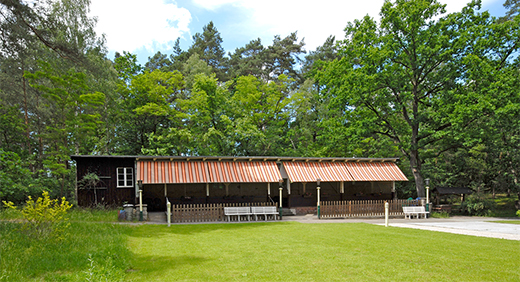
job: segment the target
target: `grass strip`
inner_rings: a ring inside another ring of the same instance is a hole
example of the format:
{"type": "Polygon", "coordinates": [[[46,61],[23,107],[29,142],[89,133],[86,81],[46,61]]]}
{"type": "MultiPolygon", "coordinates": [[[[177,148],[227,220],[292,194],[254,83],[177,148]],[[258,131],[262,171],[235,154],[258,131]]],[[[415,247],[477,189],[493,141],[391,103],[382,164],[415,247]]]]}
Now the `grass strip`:
{"type": "Polygon", "coordinates": [[[498,223],[513,224],[520,224],[520,220],[504,220],[502,221],[491,221],[489,222],[498,223]]]}

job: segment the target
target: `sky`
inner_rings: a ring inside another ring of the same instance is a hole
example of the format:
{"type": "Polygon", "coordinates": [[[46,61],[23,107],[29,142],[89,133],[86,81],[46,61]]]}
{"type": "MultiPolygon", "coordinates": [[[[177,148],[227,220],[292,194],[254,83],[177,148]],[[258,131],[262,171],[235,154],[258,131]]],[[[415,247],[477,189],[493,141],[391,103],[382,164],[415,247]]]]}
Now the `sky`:
{"type": "MultiPolygon", "coordinates": [[[[185,51],[192,43],[192,36],[197,33],[202,33],[202,28],[212,20],[223,40],[222,46],[227,53],[233,53],[236,48],[243,47],[252,40],[259,38],[264,46],[270,46],[275,35],[279,35],[283,38],[296,31],[299,39],[304,39],[306,51],[312,51],[324,43],[328,36],[335,35],[337,39],[343,39],[345,26],[356,19],[360,19],[366,15],[377,18],[384,0],[330,0],[312,1],[290,0],[162,0],[91,0],[91,16],[97,17],[98,21],[96,28],[98,35],[105,34],[109,54],[109,59],[113,59],[115,52],[127,51],[137,55],[139,63],[143,65],[158,51],[170,56],[176,38],[180,38],[180,46],[185,51]]],[[[502,16],[506,13],[503,6],[504,0],[482,0],[482,11],[488,10],[493,16],[502,16]]],[[[438,0],[446,5],[447,13],[460,11],[470,0],[438,0]]]]}

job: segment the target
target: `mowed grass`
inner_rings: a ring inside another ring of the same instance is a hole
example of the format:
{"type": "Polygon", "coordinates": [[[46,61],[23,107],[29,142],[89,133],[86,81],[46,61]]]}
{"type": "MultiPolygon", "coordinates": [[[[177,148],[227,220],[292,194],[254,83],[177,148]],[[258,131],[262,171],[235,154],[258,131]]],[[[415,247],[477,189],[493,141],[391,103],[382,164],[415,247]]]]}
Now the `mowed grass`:
{"type": "Polygon", "coordinates": [[[264,223],[177,225],[145,225],[134,228],[128,238],[128,247],[133,254],[127,278],[132,281],[520,281],[520,242],[507,240],[468,236],[411,229],[387,227],[358,223],[344,223],[308,224],[292,222],[270,222],[264,223]]]}
{"type": "Polygon", "coordinates": [[[117,210],[73,210],[70,215],[71,227],[65,232],[62,240],[29,239],[18,229],[21,225],[18,214],[0,215],[0,250],[0,281],[408,281],[520,281],[518,261],[520,254],[520,241],[512,241],[409,229],[388,227],[357,223],[335,223],[307,224],[292,222],[261,222],[234,224],[222,224],[162,225],[134,225],[107,223],[116,220],[117,210]]]}

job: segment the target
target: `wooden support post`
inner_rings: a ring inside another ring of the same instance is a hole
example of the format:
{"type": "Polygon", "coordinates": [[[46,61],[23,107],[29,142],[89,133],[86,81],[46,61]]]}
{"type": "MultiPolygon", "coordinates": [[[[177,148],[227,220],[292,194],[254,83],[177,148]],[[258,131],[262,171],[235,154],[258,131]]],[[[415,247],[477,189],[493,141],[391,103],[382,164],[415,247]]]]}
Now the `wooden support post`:
{"type": "Polygon", "coordinates": [[[209,200],[209,183],[206,183],[206,204],[208,204],[209,200]]]}
{"type": "Polygon", "coordinates": [[[225,188],[226,196],[229,196],[229,187],[230,183],[225,183],[225,188]]]}
{"type": "Polygon", "coordinates": [[[320,207],[320,180],[318,177],[317,182],[317,214],[319,220],[321,218],[320,207]]]}
{"type": "Polygon", "coordinates": [[[288,195],[292,194],[291,193],[291,187],[290,183],[291,185],[289,178],[287,180],[287,187],[288,195]]]}
{"type": "Polygon", "coordinates": [[[340,200],[343,201],[344,195],[344,181],[341,181],[340,184],[340,200]]]}

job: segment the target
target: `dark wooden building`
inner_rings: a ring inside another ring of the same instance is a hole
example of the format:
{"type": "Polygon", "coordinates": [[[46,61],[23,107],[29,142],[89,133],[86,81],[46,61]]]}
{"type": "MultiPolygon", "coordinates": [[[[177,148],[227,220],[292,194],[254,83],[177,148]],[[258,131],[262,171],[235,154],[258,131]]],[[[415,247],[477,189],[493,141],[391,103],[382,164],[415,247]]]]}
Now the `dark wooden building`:
{"type": "Polygon", "coordinates": [[[277,202],[281,200],[284,207],[311,207],[316,205],[318,178],[320,183],[322,201],[361,200],[391,200],[395,194],[395,181],[404,181],[408,180],[396,164],[397,158],[306,158],[284,157],[206,157],[202,156],[192,157],[166,156],[71,156],[77,165],[78,201],[79,206],[89,206],[98,203],[121,205],[126,202],[136,204],[138,200],[138,181],[142,181],[143,203],[148,204],[148,211],[165,210],[166,196],[172,204],[246,203],[265,202],[277,202]],[[83,187],[82,180],[88,173],[95,173],[100,180],[95,189],[83,187]],[[279,199],[279,187],[282,187],[282,199],[279,199]]]}
{"type": "Polygon", "coordinates": [[[134,203],[136,198],[135,173],[136,157],[130,156],[71,156],[71,159],[76,162],[77,173],[76,175],[77,179],[76,184],[77,198],[79,206],[92,206],[98,203],[108,205],[119,206],[126,202],[129,203],[134,203]],[[99,182],[93,187],[87,187],[82,181],[86,175],[91,173],[97,175],[99,182]]]}

